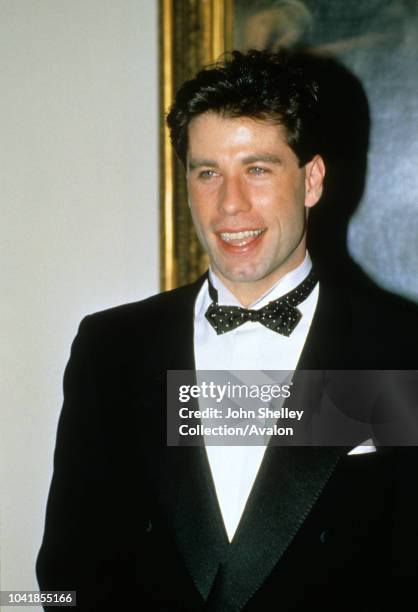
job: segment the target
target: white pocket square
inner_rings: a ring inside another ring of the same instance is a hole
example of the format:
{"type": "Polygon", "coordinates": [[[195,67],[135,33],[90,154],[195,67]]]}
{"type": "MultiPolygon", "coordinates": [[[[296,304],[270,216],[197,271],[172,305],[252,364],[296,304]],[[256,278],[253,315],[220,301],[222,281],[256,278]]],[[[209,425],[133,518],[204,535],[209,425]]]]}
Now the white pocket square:
{"type": "Polygon", "coordinates": [[[352,449],[348,454],[349,455],[354,455],[370,453],[376,452],[376,448],[373,444],[373,440],[372,439],[368,439],[352,449]]]}

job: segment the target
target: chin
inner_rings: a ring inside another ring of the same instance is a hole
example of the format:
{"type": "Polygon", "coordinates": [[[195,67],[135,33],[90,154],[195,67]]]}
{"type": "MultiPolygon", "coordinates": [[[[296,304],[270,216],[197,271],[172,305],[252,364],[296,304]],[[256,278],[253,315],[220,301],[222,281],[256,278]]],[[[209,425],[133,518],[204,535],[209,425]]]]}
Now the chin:
{"type": "Polygon", "coordinates": [[[238,267],[232,268],[224,267],[220,267],[214,266],[215,273],[217,271],[225,278],[232,282],[256,282],[260,280],[265,277],[266,273],[264,270],[255,269],[249,266],[245,267],[238,267]]]}

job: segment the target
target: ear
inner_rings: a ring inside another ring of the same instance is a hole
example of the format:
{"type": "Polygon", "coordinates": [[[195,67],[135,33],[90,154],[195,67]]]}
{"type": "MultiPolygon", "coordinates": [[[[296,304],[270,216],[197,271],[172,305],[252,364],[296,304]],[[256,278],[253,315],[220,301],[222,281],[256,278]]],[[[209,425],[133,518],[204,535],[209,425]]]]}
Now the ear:
{"type": "Polygon", "coordinates": [[[319,200],[323,191],[323,183],[325,175],[325,165],[321,155],[317,155],[305,165],[305,208],[312,208],[319,200]]]}

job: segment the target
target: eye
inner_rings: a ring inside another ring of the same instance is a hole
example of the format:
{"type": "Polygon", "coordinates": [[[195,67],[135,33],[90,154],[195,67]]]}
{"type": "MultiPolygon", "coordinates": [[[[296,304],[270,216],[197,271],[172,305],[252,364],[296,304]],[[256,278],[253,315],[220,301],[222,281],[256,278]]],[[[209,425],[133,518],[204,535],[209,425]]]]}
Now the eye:
{"type": "Polygon", "coordinates": [[[258,166],[254,166],[248,169],[250,174],[258,175],[262,175],[268,172],[268,171],[266,168],[258,166]]]}
{"type": "Polygon", "coordinates": [[[203,171],[199,172],[199,177],[200,179],[204,179],[206,180],[211,178],[215,176],[216,174],[217,173],[213,170],[209,169],[205,170],[201,170],[203,171]]]}

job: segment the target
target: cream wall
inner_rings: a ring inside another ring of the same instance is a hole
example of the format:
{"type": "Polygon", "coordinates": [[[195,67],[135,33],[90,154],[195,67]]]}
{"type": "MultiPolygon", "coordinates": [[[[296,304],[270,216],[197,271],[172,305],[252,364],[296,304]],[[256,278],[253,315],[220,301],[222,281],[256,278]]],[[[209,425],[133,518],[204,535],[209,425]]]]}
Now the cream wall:
{"type": "Polygon", "coordinates": [[[1,590],[36,589],[34,565],[42,534],[46,498],[52,470],[52,454],[62,395],[62,374],[79,321],[84,314],[122,302],[137,300],[158,291],[158,192],[157,0],[0,0],[0,111],[1,249],[1,335],[0,348],[2,389],[0,435],[1,484],[0,497],[0,564],[1,590]]]}

